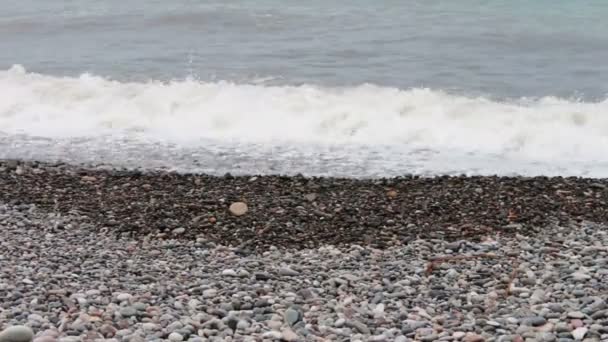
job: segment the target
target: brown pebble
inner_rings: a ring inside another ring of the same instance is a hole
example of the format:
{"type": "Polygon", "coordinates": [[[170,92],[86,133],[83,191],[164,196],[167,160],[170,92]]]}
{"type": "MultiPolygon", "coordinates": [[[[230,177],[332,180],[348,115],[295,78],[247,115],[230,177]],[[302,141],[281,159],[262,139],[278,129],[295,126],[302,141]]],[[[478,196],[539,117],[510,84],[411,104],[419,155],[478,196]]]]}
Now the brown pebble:
{"type": "MultiPolygon", "coordinates": [[[[99,328],[99,332],[105,337],[107,338],[111,338],[114,337],[117,331],[117,329],[113,327],[114,326],[108,324],[104,324],[99,328]]],[[[128,328],[128,324],[127,322],[127,326],[128,328]]]]}
{"type": "Polygon", "coordinates": [[[477,334],[471,333],[467,333],[463,339],[464,342],[484,342],[485,340],[486,339],[482,336],[477,334]]]}
{"type": "Polygon", "coordinates": [[[584,324],[582,320],[578,319],[572,319],[570,322],[573,328],[578,328],[583,326],[584,324]]]}

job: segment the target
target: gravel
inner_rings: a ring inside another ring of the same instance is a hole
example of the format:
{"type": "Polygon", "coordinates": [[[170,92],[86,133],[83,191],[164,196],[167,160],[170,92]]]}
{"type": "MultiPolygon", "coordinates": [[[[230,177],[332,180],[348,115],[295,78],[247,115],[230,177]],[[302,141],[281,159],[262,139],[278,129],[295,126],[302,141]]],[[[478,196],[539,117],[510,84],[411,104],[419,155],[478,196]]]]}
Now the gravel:
{"type": "MultiPolygon", "coordinates": [[[[197,174],[181,174],[159,171],[102,170],[57,164],[0,160],[0,201],[12,205],[35,204],[43,211],[86,216],[95,229],[135,238],[142,236],[157,239],[195,239],[200,236],[215,244],[239,248],[241,255],[272,247],[301,249],[321,247],[326,244],[347,248],[354,244],[384,249],[401,245],[420,238],[450,240],[449,250],[457,251],[462,248],[461,240],[477,240],[489,234],[522,234],[532,236],[540,229],[557,221],[563,225],[576,224],[585,220],[608,225],[608,180],[554,177],[447,177],[423,178],[411,176],[387,179],[343,179],[270,176],[252,177],[216,177],[197,174]]],[[[570,274],[575,281],[589,282],[589,275],[582,270],[570,274]]],[[[595,253],[593,245],[581,252],[590,256],[595,253]]]]}
{"type": "Polygon", "coordinates": [[[17,330],[29,341],[28,330],[34,331],[36,342],[101,341],[259,341],[263,339],[291,341],[575,341],[600,341],[608,339],[608,324],[606,296],[608,289],[608,229],[606,225],[584,221],[576,224],[549,224],[538,229],[533,236],[491,231],[475,240],[462,239],[457,246],[448,240],[427,238],[379,249],[372,245],[325,245],[308,249],[270,247],[244,253],[236,247],[228,247],[208,240],[203,233],[192,239],[155,238],[147,235],[120,235],[96,225],[89,216],[79,212],[52,212],[31,204],[0,204],[0,329],[10,329],[0,333],[0,342],[13,341],[6,336],[17,330]]]}

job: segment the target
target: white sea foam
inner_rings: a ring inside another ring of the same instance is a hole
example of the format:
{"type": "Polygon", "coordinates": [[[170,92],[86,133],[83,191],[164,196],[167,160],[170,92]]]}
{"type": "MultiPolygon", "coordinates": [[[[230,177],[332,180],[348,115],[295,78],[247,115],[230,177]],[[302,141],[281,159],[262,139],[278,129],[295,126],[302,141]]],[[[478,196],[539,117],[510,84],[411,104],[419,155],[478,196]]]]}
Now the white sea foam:
{"type": "Polygon", "coordinates": [[[87,74],[75,78],[50,76],[27,72],[20,65],[0,72],[0,133],[11,135],[21,134],[51,138],[111,137],[172,143],[189,147],[210,140],[217,143],[340,144],[406,146],[412,149],[447,150],[484,155],[505,155],[530,161],[557,162],[580,161],[584,162],[605,161],[608,148],[608,101],[586,103],[550,97],[510,102],[498,102],[487,99],[452,95],[440,91],[425,89],[400,89],[368,85],[344,88],[328,88],[311,85],[293,86],[270,86],[224,82],[207,83],[191,80],[168,82],[125,83],[87,74]]]}

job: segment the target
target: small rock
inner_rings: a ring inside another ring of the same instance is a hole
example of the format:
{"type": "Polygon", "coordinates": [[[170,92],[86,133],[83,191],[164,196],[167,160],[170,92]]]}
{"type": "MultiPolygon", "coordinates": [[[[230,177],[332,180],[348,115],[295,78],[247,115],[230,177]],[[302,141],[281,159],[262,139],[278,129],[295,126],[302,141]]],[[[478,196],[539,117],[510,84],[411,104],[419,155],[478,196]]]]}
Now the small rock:
{"type": "Polygon", "coordinates": [[[168,337],[169,341],[176,342],[183,341],[183,336],[180,334],[176,332],[172,332],[168,337]]]}
{"type": "Polygon", "coordinates": [[[294,331],[289,328],[287,328],[282,331],[282,339],[289,342],[297,341],[298,340],[298,336],[294,331]]]}
{"type": "Polygon", "coordinates": [[[357,330],[358,331],[363,334],[368,335],[370,334],[370,330],[366,325],[361,322],[353,320],[351,321],[347,321],[346,324],[350,327],[357,330]]]}
{"type": "Polygon", "coordinates": [[[537,340],[541,341],[542,342],[552,342],[556,340],[556,336],[553,333],[549,332],[541,332],[536,336],[537,340]]]}
{"type": "Polygon", "coordinates": [[[466,336],[466,333],[461,331],[457,331],[452,334],[452,337],[455,339],[461,339],[466,336]]]}
{"type": "Polygon", "coordinates": [[[463,341],[466,342],[484,342],[485,340],[485,338],[483,336],[475,334],[476,333],[468,333],[464,336],[463,341]]]}
{"type": "Polygon", "coordinates": [[[256,280],[269,280],[270,278],[270,277],[267,273],[259,272],[254,274],[256,280]]]}
{"type": "Polygon", "coordinates": [[[307,201],[312,202],[314,202],[317,198],[317,194],[315,193],[310,193],[305,195],[304,196],[304,197],[307,201]]]}
{"type": "Polygon", "coordinates": [[[217,290],[215,289],[207,289],[202,292],[203,296],[203,298],[212,298],[216,296],[217,294],[217,290]]]}
{"type": "Polygon", "coordinates": [[[570,318],[579,319],[583,319],[585,316],[585,314],[579,311],[570,311],[572,312],[568,312],[567,317],[570,318]]]}
{"type": "Polygon", "coordinates": [[[166,327],[167,331],[172,332],[174,332],[178,330],[183,328],[184,325],[179,321],[176,321],[170,324],[166,327]]]}
{"type": "Polygon", "coordinates": [[[236,326],[237,331],[238,330],[242,330],[243,331],[249,328],[250,327],[250,323],[245,320],[239,320],[236,326]]]}
{"type": "Polygon", "coordinates": [[[571,332],[572,336],[576,339],[574,340],[582,340],[586,334],[588,330],[586,327],[581,327],[577,328],[571,332]]]}
{"type": "Polygon", "coordinates": [[[246,214],[248,210],[248,207],[246,203],[242,202],[235,202],[230,205],[229,210],[234,216],[242,216],[246,214]]]}
{"type": "Polygon", "coordinates": [[[559,333],[568,332],[571,330],[567,323],[560,322],[555,325],[555,332],[559,333]]]}
{"type": "Polygon", "coordinates": [[[565,311],[562,305],[555,303],[549,303],[547,307],[551,310],[555,312],[559,312],[560,313],[565,311]]]}
{"type": "Polygon", "coordinates": [[[116,328],[109,324],[103,324],[99,329],[98,331],[106,338],[111,338],[115,336],[117,332],[117,330],[116,328]]]}
{"type": "Polygon", "coordinates": [[[160,327],[156,324],[151,322],[147,322],[143,324],[142,327],[144,330],[145,331],[155,331],[160,330],[160,327]]]}
{"type": "Polygon", "coordinates": [[[285,311],[284,316],[285,322],[291,326],[292,326],[299,321],[301,317],[300,312],[292,308],[290,308],[285,311]]]}
{"type": "Polygon", "coordinates": [[[544,317],[540,316],[535,316],[531,317],[528,317],[524,319],[523,318],[522,324],[530,326],[541,326],[545,324],[546,323],[546,319],[544,317]]]}
{"type": "Polygon", "coordinates": [[[184,233],[185,233],[186,229],[182,227],[178,228],[177,228],[172,231],[172,234],[175,235],[180,235],[184,233]]]}
{"type": "Polygon", "coordinates": [[[235,270],[231,269],[226,269],[222,271],[222,274],[223,276],[236,277],[238,276],[238,274],[235,270]]]}
{"type": "Polygon", "coordinates": [[[29,342],[33,340],[34,334],[32,330],[28,327],[20,325],[12,326],[7,328],[0,333],[0,342],[29,342]]]}
{"type": "Polygon", "coordinates": [[[445,248],[448,249],[455,251],[458,251],[461,247],[463,243],[462,241],[452,241],[454,242],[450,242],[445,245],[445,248]]]}
{"type": "Polygon", "coordinates": [[[420,341],[423,342],[430,342],[434,341],[438,339],[438,335],[435,333],[431,333],[431,334],[421,337],[420,336],[420,341]]]}
{"type": "Polygon", "coordinates": [[[570,323],[571,323],[572,327],[577,328],[583,327],[584,324],[582,320],[578,319],[572,319],[570,323]]]}
{"type": "Polygon", "coordinates": [[[282,338],[282,333],[278,331],[268,331],[263,334],[262,337],[268,339],[273,339],[278,340],[282,338]]]}
{"type": "Polygon", "coordinates": [[[587,280],[591,279],[591,276],[589,274],[582,272],[578,271],[580,272],[576,272],[572,273],[572,276],[573,280],[581,282],[587,281],[587,280]]]}
{"type": "Polygon", "coordinates": [[[137,311],[135,308],[131,307],[125,307],[121,309],[120,310],[119,312],[121,316],[126,317],[131,317],[137,315],[137,311]]]}
{"type": "Polygon", "coordinates": [[[254,303],[254,307],[258,308],[262,308],[266,307],[271,306],[271,303],[267,300],[269,299],[261,298],[263,299],[259,299],[254,303]]]}
{"type": "Polygon", "coordinates": [[[127,293],[121,293],[116,296],[118,297],[116,297],[119,302],[129,301],[132,297],[132,295],[127,293]]]}
{"type": "Polygon", "coordinates": [[[34,339],[33,342],[57,342],[57,340],[55,337],[51,336],[41,336],[34,339]]]}
{"type": "Polygon", "coordinates": [[[278,273],[283,276],[295,276],[299,275],[299,272],[287,267],[283,267],[279,269],[278,273]]]}

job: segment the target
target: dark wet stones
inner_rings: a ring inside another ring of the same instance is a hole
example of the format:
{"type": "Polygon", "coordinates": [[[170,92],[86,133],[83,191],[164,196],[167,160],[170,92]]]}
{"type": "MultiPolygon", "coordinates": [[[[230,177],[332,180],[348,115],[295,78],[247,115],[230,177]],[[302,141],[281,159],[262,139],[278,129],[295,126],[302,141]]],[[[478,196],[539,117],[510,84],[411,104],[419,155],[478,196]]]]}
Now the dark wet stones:
{"type": "MultiPolygon", "coordinates": [[[[39,163],[17,162],[23,170],[36,169],[43,173],[23,172],[18,178],[8,172],[0,172],[0,201],[34,204],[42,210],[66,214],[73,211],[84,213],[99,227],[120,234],[195,239],[202,235],[207,241],[241,248],[245,257],[251,250],[266,249],[270,246],[304,248],[316,247],[326,244],[338,245],[359,244],[383,248],[405,243],[419,237],[459,240],[483,236],[495,231],[507,234],[537,234],[532,227],[546,225],[556,220],[562,222],[586,220],[601,223],[608,222],[608,212],[605,208],[608,198],[605,180],[573,178],[477,177],[438,177],[434,178],[404,177],[387,180],[371,180],[262,176],[251,181],[252,177],[219,177],[151,171],[99,170],[39,163]],[[518,229],[502,229],[516,224],[518,229]]],[[[0,161],[0,168],[15,169],[14,161],[0,161]]],[[[463,245],[456,242],[448,248],[458,252],[463,245]]],[[[587,281],[586,275],[574,274],[575,279],[587,281]]]]}

